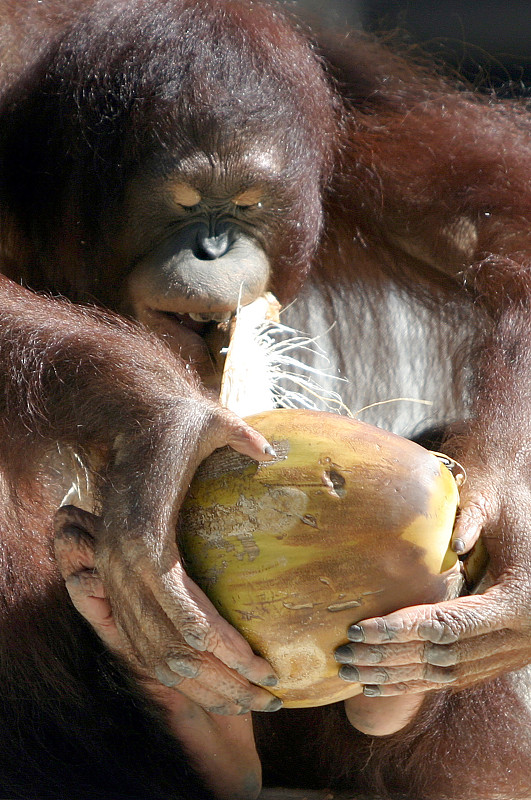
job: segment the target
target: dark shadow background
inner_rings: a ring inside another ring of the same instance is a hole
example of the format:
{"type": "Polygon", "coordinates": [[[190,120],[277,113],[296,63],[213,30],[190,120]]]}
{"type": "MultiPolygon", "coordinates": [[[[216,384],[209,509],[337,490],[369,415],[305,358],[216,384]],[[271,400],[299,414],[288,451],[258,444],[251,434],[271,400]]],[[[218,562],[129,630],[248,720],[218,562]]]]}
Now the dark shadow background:
{"type": "Polygon", "coordinates": [[[498,94],[531,96],[531,0],[428,0],[334,0],[293,0],[293,5],[305,9],[339,27],[350,25],[374,32],[399,31],[399,35],[406,43],[422,45],[422,49],[449,65],[474,84],[486,90],[495,89],[498,94]]]}

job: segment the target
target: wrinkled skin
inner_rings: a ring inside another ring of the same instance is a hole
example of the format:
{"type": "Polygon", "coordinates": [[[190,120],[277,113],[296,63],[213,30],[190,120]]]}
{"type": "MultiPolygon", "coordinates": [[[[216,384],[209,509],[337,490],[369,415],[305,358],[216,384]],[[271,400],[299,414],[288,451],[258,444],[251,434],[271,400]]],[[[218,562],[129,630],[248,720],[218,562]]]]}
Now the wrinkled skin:
{"type": "MultiPolygon", "coordinates": [[[[253,797],[259,793],[261,784],[261,767],[254,742],[251,714],[241,713],[239,697],[234,697],[234,679],[224,681],[218,672],[206,669],[205,689],[197,691],[202,681],[193,681],[170,670],[157,669],[155,678],[138,667],[137,673],[146,691],[168,710],[170,727],[175,736],[182,742],[193,764],[204,777],[217,796],[231,800],[253,797]],[[207,701],[213,706],[211,712],[205,708],[207,701]],[[191,683],[191,690],[187,692],[187,685],[191,683]],[[179,686],[179,691],[174,691],[174,686],[179,686]],[[198,702],[191,700],[196,695],[198,702]]],[[[94,550],[94,538],[86,533],[88,529],[97,534],[99,520],[86,512],[66,507],[56,515],[57,534],[55,549],[58,565],[73,604],[95,630],[107,647],[130,663],[135,663],[135,655],[128,651],[127,643],[117,626],[99,574],[95,571],[94,550]]],[[[241,689],[245,691],[247,682],[243,680],[241,689]]]]}
{"type": "MultiPolygon", "coordinates": [[[[175,540],[175,517],[190,479],[200,462],[215,448],[228,444],[248,456],[266,460],[271,458],[267,441],[237,417],[209,400],[165,347],[145,336],[136,338],[134,377],[127,364],[117,371],[111,362],[119,362],[133,332],[125,323],[114,322],[105,329],[96,311],[83,317],[65,304],[50,320],[49,301],[15,287],[4,279],[1,283],[4,330],[11,330],[11,344],[2,348],[3,361],[19,360],[18,377],[27,386],[39,360],[42,376],[51,370],[58,381],[46,403],[54,406],[52,433],[47,424],[34,418],[35,437],[29,440],[24,417],[5,428],[4,451],[18,438],[28,439],[23,458],[12,450],[10,479],[14,482],[32,457],[37,463],[49,446],[50,435],[68,445],[75,416],[80,413],[85,420],[77,442],[98,455],[98,471],[93,483],[101,511],[95,549],[95,565],[114,601],[115,614],[132,663],[169,684],[183,677],[199,676],[188,693],[195,699],[220,711],[262,710],[277,701],[256,683],[268,685],[276,681],[268,664],[253,654],[246,642],[217,613],[202,592],[188,579],[181,564],[175,540]],[[58,323],[68,326],[71,336],[41,352],[31,352],[26,340],[27,330],[38,331],[43,340],[58,323]],[[64,388],[70,380],[71,364],[76,364],[79,395],[74,407],[64,388]],[[100,431],[102,408],[97,396],[111,369],[115,384],[108,383],[105,408],[105,432],[100,431]],[[209,692],[202,677],[203,670],[210,675],[205,683],[223,686],[223,692],[209,692]],[[19,308],[32,309],[30,319],[20,322],[19,308]],[[97,339],[103,332],[107,340],[106,353],[102,353],[97,339]],[[99,373],[97,381],[84,371],[88,364],[99,373]],[[146,465],[132,476],[130,469],[133,462],[146,465]],[[144,369],[149,376],[149,384],[137,381],[144,369]],[[182,442],[177,459],[175,441],[182,442]],[[189,441],[196,440],[196,448],[188,448],[189,441]]],[[[17,402],[17,387],[4,384],[7,407],[17,402]]],[[[68,526],[68,512],[63,509],[61,519],[68,526]]]]}
{"type": "Polygon", "coordinates": [[[381,618],[365,620],[349,629],[349,653],[342,656],[340,661],[356,667],[356,673],[347,667],[345,677],[365,683],[365,695],[372,697],[390,697],[439,690],[450,682],[454,689],[465,688],[509,670],[518,669],[529,663],[529,636],[531,628],[528,611],[531,598],[528,585],[526,558],[521,559],[527,543],[526,520],[529,498],[522,486],[520,470],[501,468],[494,476],[482,467],[470,473],[470,488],[463,489],[461,510],[454,532],[454,540],[460,552],[467,552],[481,533],[487,545],[490,559],[489,568],[491,586],[480,594],[443,603],[408,608],[381,618]],[[493,496],[494,485],[498,496],[493,496]]]}

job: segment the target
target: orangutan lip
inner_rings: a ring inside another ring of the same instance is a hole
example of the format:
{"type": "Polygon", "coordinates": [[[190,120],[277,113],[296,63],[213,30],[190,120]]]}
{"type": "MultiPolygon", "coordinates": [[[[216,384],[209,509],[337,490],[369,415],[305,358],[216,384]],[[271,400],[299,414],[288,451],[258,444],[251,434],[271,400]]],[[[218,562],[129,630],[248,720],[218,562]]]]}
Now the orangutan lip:
{"type": "Polygon", "coordinates": [[[219,396],[220,385],[230,334],[230,318],[226,321],[219,322],[215,320],[207,321],[196,321],[190,314],[158,310],[152,312],[153,329],[161,334],[170,344],[173,349],[196,369],[204,386],[213,392],[214,396],[219,396]]]}
{"type": "Polygon", "coordinates": [[[213,323],[216,324],[225,323],[230,320],[230,314],[226,313],[181,313],[166,311],[162,311],[161,313],[175,322],[186,327],[199,335],[203,336],[213,323]]]}
{"type": "Polygon", "coordinates": [[[162,314],[181,325],[202,336],[210,324],[210,322],[194,320],[189,314],[180,314],[175,312],[163,311],[162,314]]]}
{"type": "Polygon", "coordinates": [[[198,313],[194,313],[190,312],[189,315],[192,320],[199,322],[217,322],[215,323],[227,322],[230,320],[231,314],[228,312],[216,312],[198,313]]]}

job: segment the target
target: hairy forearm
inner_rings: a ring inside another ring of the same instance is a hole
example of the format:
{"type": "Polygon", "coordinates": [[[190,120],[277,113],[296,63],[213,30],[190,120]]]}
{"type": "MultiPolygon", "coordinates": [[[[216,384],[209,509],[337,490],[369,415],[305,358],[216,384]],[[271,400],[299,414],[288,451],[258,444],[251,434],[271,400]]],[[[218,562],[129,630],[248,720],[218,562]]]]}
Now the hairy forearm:
{"type": "Polygon", "coordinates": [[[118,318],[94,310],[75,307],[68,303],[37,296],[1,279],[0,289],[0,427],[2,431],[0,450],[9,450],[11,455],[24,447],[25,459],[33,448],[41,449],[51,442],[59,441],[85,447],[112,442],[114,437],[128,429],[141,431],[143,420],[155,427],[155,416],[171,412],[173,403],[183,397],[200,396],[194,379],[162,343],[118,318]]]}

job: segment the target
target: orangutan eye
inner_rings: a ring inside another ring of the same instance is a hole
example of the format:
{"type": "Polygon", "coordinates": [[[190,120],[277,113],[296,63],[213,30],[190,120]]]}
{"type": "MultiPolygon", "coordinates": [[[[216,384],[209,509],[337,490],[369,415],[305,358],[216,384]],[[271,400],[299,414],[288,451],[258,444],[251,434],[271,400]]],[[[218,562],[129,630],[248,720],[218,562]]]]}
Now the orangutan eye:
{"type": "Polygon", "coordinates": [[[262,208],[263,191],[261,187],[252,187],[243,191],[231,199],[236,206],[242,208],[257,207],[262,208]]]}
{"type": "Polygon", "coordinates": [[[177,204],[186,208],[190,208],[198,204],[201,200],[201,195],[197,190],[188,184],[184,183],[176,183],[171,187],[171,191],[173,199],[177,204]]]}

